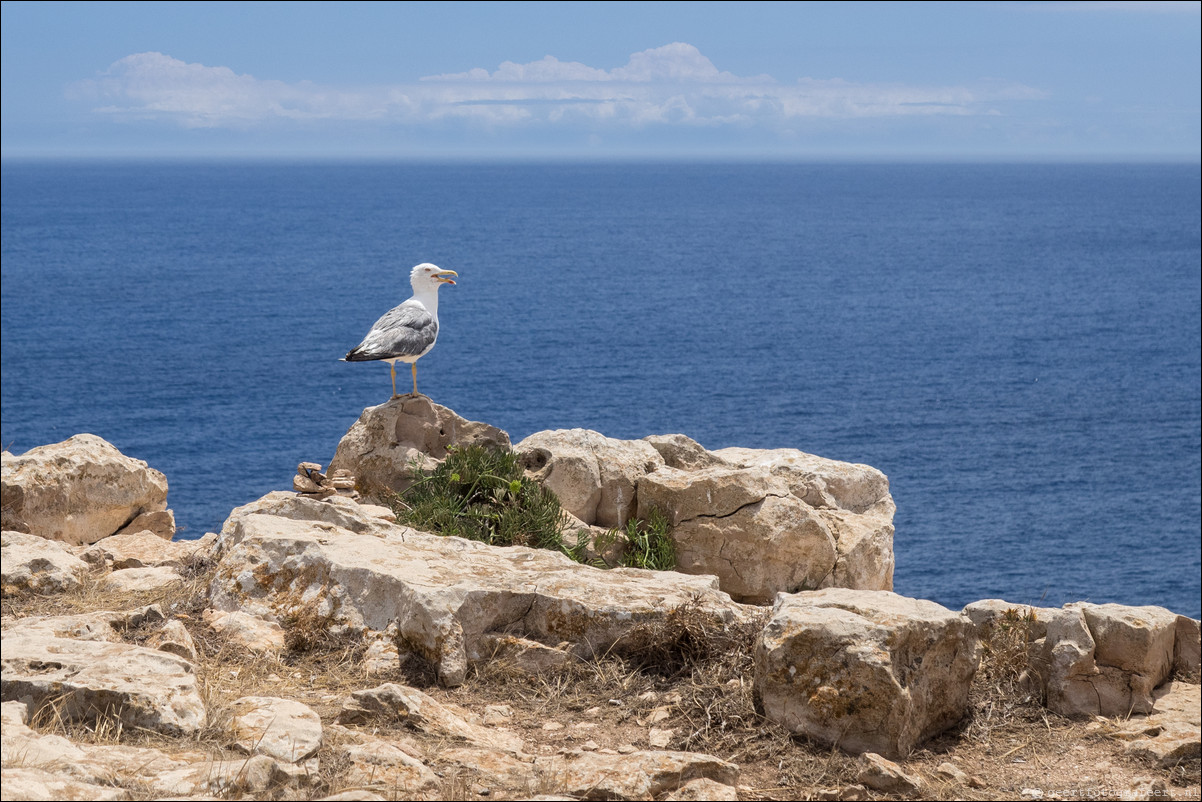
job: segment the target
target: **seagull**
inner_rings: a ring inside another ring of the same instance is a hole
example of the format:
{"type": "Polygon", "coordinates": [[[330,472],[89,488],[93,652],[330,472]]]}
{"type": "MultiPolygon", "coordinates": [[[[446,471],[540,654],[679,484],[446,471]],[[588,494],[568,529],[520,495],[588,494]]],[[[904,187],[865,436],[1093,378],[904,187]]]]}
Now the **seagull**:
{"type": "Polygon", "coordinates": [[[413,268],[410,275],[413,296],[381,317],[372,327],[361,343],[345,355],[343,362],[383,360],[390,363],[393,398],[397,398],[395,362],[400,361],[411,364],[414,397],[418,395],[416,376],[416,362],[433,348],[438,334],[438,289],[443,283],[454,285],[458,274],[452,270],[443,270],[431,263],[422,263],[413,268]]]}

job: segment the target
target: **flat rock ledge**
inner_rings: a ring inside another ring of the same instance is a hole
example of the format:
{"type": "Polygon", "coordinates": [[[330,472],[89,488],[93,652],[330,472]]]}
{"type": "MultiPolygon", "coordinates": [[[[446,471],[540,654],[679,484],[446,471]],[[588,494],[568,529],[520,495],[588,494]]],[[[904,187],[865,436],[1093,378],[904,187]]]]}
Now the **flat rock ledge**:
{"type": "Polygon", "coordinates": [[[498,548],[471,541],[427,534],[386,522],[350,501],[334,504],[279,491],[233,511],[215,545],[221,560],[210,588],[211,606],[219,611],[248,613],[268,621],[287,622],[305,614],[323,625],[384,632],[392,628],[399,643],[434,664],[442,685],[461,685],[470,663],[492,656],[496,634],[514,635],[549,646],[568,643],[571,653],[586,659],[615,647],[620,652],[626,639],[674,609],[688,605],[719,627],[755,614],[718,590],[715,578],[635,569],[602,570],[579,564],[558,553],[521,547],[498,548]]]}

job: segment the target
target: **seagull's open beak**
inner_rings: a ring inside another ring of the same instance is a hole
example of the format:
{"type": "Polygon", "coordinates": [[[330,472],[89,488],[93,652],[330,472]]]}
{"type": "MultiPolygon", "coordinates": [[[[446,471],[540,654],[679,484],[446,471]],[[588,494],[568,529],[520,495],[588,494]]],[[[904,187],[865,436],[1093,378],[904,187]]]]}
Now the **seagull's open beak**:
{"type": "Polygon", "coordinates": [[[457,283],[450,277],[452,276],[457,277],[458,275],[454,270],[446,270],[434,275],[439,282],[453,285],[457,283]]]}

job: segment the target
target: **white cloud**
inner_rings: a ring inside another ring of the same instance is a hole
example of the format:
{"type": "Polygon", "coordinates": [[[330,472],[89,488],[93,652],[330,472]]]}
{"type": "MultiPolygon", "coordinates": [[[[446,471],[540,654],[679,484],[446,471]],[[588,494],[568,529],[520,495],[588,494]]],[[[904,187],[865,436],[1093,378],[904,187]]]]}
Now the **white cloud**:
{"type": "Polygon", "coordinates": [[[551,57],[524,64],[505,62],[492,72],[478,68],[460,73],[429,76],[409,84],[350,88],[266,80],[221,67],[186,63],[160,53],[139,53],[119,60],[98,78],[75,85],[73,94],[99,103],[96,111],[125,117],[173,120],[188,127],[243,127],[281,121],[382,121],[411,125],[450,120],[474,121],[492,126],[563,125],[643,127],[657,125],[786,127],[804,118],[842,118],[997,114],[996,101],[1043,97],[1040,91],[1016,84],[930,87],[801,78],[793,83],[781,83],[769,76],[740,77],[719,70],[691,44],[675,43],[633,54],[626,65],[609,71],[551,57]]]}

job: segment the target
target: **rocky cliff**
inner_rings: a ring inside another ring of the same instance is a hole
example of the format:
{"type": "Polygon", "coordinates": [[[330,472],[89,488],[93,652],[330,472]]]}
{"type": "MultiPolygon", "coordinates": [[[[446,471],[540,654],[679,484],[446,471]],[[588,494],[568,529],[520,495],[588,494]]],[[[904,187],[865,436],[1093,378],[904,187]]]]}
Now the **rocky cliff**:
{"type": "Polygon", "coordinates": [[[3,799],[236,798],[429,799],[443,798],[708,799],[933,797],[1010,798],[1022,790],[1078,795],[1104,786],[1116,794],[1198,794],[1199,622],[1158,608],[1081,604],[1045,610],[988,599],[958,611],[892,593],[894,503],[881,472],[788,449],[708,451],[682,434],[623,441],[585,430],[541,431],[514,445],[528,476],[558,494],[568,527],[597,535],[658,510],[670,521],[677,570],[599,569],[553,551],[489,545],[407,528],[383,505],[456,447],[510,445],[507,434],[418,397],[367,409],[338,446],[328,471],[305,462],[294,492],[275,492],[231,512],[221,531],[192,542],[173,541],[163,475],[89,434],[3,460],[3,799]]]}

